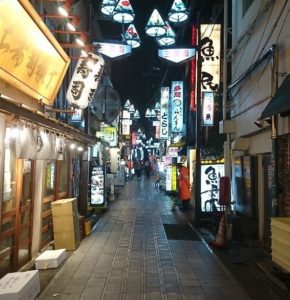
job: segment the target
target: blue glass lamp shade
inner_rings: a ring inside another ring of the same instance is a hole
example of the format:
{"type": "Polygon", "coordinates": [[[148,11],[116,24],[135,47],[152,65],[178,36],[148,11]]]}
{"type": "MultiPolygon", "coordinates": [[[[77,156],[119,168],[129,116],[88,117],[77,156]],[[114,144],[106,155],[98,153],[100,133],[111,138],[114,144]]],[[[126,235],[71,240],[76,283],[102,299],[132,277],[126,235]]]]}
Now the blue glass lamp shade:
{"type": "Polygon", "coordinates": [[[173,3],[173,4],[168,15],[168,18],[170,22],[175,23],[182,23],[186,21],[187,21],[189,13],[189,12],[184,4],[182,0],[175,0],[173,3]]]}
{"type": "Polygon", "coordinates": [[[164,35],[166,32],[165,27],[165,23],[162,18],[157,9],[154,9],[150,18],[149,19],[147,24],[145,28],[146,34],[153,37],[158,37],[164,35]]]}
{"type": "Polygon", "coordinates": [[[129,0],[120,0],[114,9],[112,16],[113,16],[113,20],[120,23],[129,23],[133,22],[134,18],[135,18],[135,14],[133,10],[129,0]]]}

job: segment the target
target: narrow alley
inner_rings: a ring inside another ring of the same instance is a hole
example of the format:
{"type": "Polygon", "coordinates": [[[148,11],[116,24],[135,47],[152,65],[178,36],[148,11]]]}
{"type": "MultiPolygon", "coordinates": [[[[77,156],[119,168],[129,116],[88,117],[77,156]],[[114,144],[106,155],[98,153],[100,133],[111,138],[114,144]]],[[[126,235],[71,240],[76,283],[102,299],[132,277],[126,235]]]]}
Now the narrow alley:
{"type": "MultiPolygon", "coordinates": [[[[237,299],[284,299],[276,296],[267,284],[263,285],[259,282],[261,278],[251,282],[257,296],[253,298],[235,278],[207,245],[199,233],[189,226],[192,212],[185,213],[178,210],[171,212],[171,199],[162,192],[155,190],[154,181],[143,178],[130,181],[120,191],[118,198],[100,219],[94,228],[90,236],[84,239],[78,249],[71,254],[61,266],[53,278],[47,285],[42,283],[42,291],[38,298],[42,300],[53,299],[107,299],[130,299],[134,300],[143,299],[237,299]]],[[[40,270],[41,280],[49,270],[40,270]]],[[[253,280],[250,274],[248,280],[253,280]]]]}

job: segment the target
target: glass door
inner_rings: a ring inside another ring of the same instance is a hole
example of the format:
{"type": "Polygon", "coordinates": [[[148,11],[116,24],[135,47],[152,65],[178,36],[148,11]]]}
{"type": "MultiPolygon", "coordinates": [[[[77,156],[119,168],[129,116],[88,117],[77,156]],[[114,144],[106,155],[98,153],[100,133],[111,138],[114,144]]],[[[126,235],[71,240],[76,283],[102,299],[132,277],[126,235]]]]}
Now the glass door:
{"type": "Polygon", "coordinates": [[[17,220],[17,230],[20,232],[16,235],[18,236],[17,243],[18,254],[17,261],[17,270],[21,267],[31,259],[32,228],[33,212],[33,196],[32,192],[34,189],[33,171],[34,167],[33,161],[29,160],[20,160],[21,165],[19,167],[22,185],[18,203],[17,212],[18,213],[17,220]]]}
{"type": "Polygon", "coordinates": [[[32,220],[33,198],[33,180],[32,176],[33,172],[33,161],[27,160],[17,159],[15,153],[15,143],[13,139],[6,139],[5,145],[4,181],[2,195],[3,193],[2,212],[0,242],[0,277],[9,272],[17,271],[20,268],[31,259],[32,220]]]}

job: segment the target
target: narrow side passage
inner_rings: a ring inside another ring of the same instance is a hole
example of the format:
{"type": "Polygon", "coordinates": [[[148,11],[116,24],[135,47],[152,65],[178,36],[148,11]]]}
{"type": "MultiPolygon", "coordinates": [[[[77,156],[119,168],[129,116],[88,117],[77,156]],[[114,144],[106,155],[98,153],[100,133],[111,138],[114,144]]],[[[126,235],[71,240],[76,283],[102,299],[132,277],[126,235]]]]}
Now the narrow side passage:
{"type": "Polygon", "coordinates": [[[153,180],[131,180],[121,191],[119,198],[111,206],[108,212],[100,219],[91,235],[82,241],[81,245],[69,258],[37,299],[80,299],[89,300],[130,299],[134,300],[181,299],[250,299],[248,294],[199,238],[188,239],[189,232],[185,233],[183,239],[170,239],[168,227],[173,233],[174,223],[181,230],[187,222],[181,211],[171,212],[171,199],[163,193],[156,191],[153,180]]]}

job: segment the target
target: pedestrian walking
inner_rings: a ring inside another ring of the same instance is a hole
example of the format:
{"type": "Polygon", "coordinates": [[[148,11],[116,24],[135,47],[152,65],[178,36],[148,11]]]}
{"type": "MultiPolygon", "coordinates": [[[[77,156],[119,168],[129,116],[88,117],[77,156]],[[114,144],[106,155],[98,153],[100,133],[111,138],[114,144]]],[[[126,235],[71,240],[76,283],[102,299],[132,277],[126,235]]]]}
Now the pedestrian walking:
{"type": "Polygon", "coordinates": [[[181,202],[182,206],[182,210],[189,210],[189,203],[191,198],[191,194],[189,178],[189,172],[187,167],[180,165],[177,167],[179,168],[178,183],[178,197],[181,202]]]}

